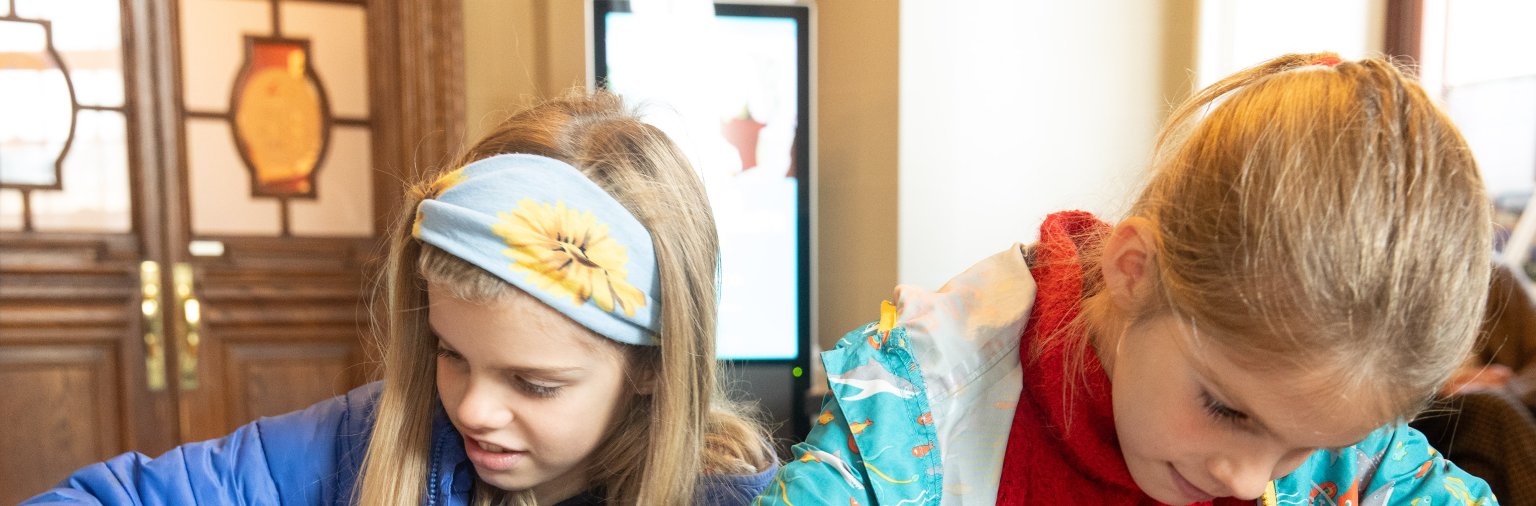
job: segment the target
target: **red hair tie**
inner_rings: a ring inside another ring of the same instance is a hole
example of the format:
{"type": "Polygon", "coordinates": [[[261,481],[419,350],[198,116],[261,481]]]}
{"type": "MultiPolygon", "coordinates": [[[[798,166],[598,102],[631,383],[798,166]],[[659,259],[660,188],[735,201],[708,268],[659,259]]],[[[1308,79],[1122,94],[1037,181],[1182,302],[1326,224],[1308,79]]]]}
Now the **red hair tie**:
{"type": "Polygon", "coordinates": [[[1322,65],[1331,67],[1338,65],[1341,61],[1337,56],[1328,55],[1319,57],[1310,62],[1311,65],[1322,65]]]}

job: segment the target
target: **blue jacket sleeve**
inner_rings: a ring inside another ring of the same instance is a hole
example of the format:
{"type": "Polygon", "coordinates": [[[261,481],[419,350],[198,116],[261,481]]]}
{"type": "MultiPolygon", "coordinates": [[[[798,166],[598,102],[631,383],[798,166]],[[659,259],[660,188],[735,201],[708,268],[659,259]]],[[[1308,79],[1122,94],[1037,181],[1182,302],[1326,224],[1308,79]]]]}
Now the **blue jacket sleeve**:
{"type": "Polygon", "coordinates": [[[78,470],[55,487],[22,503],[26,505],[63,504],[144,505],[205,504],[324,504],[350,492],[350,480],[355,477],[362,447],[366,445],[367,416],[378,390],[375,383],[299,411],[250,423],[223,438],[182,445],[154,459],[133,451],[78,470]]]}
{"type": "Polygon", "coordinates": [[[1490,506],[1499,504],[1485,482],[1461,470],[1434,450],[1420,432],[1404,424],[1392,424],[1378,429],[1360,443],[1338,450],[1316,452],[1296,471],[1275,482],[1277,504],[1392,504],[1490,506]]]}
{"type": "Polygon", "coordinates": [[[276,496],[274,484],[267,469],[258,426],[253,424],[244,426],[225,438],[180,446],[153,460],[138,452],[123,454],[106,461],[88,466],[71,475],[57,487],[22,504],[77,504],[134,505],[243,503],[254,504],[276,496]]]}

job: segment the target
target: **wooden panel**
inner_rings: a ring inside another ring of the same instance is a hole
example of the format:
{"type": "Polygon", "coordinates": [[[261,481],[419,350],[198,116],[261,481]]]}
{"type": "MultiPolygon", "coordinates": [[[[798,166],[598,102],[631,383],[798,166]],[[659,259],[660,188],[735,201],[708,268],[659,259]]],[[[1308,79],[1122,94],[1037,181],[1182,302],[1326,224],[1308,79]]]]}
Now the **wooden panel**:
{"type": "Polygon", "coordinates": [[[149,391],[140,310],[138,238],[130,235],[38,234],[0,234],[0,324],[0,384],[7,390],[0,397],[0,504],[12,504],[55,483],[80,466],[132,449],[155,455],[169,449],[176,436],[168,391],[149,391]],[[36,462],[38,454],[48,456],[40,463],[36,462]]]}
{"type": "Polygon", "coordinates": [[[65,326],[77,325],[95,327],[126,327],[131,324],[125,304],[108,302],[96,304],[79,304],[64,306],[52,303],[24,301],[25,302],[8,302],[0,314],[0,328],[9,327],[54,325],[65,326]]]}
{"type": "MultiPolygon", "coordinates": [[[[131,263],[125,261],[109,264],[93,261],[101,253],[90,246],[79,246],[61,245],[51,252],[43,248],[33,249],[26,245],[15,246],[6,244],[5,254],[0,256],[0,269],[23,273],[36,273],[62,275],[74,280],[73,275],[126,275],[133,271],[131,263]]],[[[0,240],[1,245],[6,241],[0,240]]]]}
{"type": "Polygon", "coordinates": [[[319,400],[342,394],[357,384],[352,366],[358,359],[356,338],[343,333],[330,340],[307,340],[303,342],[245,341],[228,344],[225,360],[226,384],[234,386],[229,390],[229,427],[236,427],[257,417],[278,415],[303,408],[319,400]]]}
{"type": "Polygon", "coordinates": [[[293,238],[278,240],[227,238],[225,256],[199,260],[196,293],[200,300],[203,321],[198,356],[197,389],[182,392],[182,432],[187,440],[217,437],[257,417],[284,413],[341,393],[364,382],[362,332],[368,327],[362,304],[364,294],[364,259],[376,249],[372,240],[328,240],[293,238]]]}
{"type": "Polygon", "coordinates": [[[124,330],[137,327],[138,301],[137,264],[131,260],[131,253],[116,237],[97,241],[57,239],[41,240],[0,240],[0,248],[6,251],[0,258],[0,342],[13,342],[24,337],[25,330],[52,328],[82,328],[115,329],[119,339],[127,335],[124,330]]]}
{"type": "Polygon", "coordinates": [[[120,392],[117,386],[119,363],[111,343],[99,343],[92,346],[0,346],[0,383],[7,392],[0,396],[0,413],[8,414],[0,419],[0,455],[26,457],[0,459],[0,504],[14,504],[56,483],[78,467],[109,457],[123,450],[124,428],[119,416],[120,392]]]}

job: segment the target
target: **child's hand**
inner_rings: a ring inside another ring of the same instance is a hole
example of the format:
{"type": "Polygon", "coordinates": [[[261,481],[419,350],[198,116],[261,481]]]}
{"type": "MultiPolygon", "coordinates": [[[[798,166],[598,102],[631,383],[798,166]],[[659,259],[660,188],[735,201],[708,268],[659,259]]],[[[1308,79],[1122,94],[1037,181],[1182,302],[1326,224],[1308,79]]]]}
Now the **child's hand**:
{"type": "Polygon", "coordinates": [[[1500,364],[1478,365],[1464,365],[1452,374],[1452,378],[1441,388],[1441,396],[1447,396],[1480,392],[1502,388],[1506,386],[1513,375],[1513,371],[1508,367],[1500,364]]]}

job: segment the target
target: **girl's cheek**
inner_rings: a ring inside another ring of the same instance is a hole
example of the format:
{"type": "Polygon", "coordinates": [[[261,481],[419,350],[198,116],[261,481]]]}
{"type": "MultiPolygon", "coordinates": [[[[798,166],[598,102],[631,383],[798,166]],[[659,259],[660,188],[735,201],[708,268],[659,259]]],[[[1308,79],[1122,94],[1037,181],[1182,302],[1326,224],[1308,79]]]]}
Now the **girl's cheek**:
{"type": "Polygon", "coordinates": [[[436,376],[436,384],[439,395],[445,403],[456,404],[462,396],[463,382],[462,373],[454,369],[449,360],[439,358],[436,376]]]}
{"type": "Polygon", "coordinates": [[[1233,433],[1218,426],[1218,421],[1214,420],[1201,409],[1191,408],[1183,412],[1177,425],[1172,428],[1175,435],[1186,448],[1213,451],[1231,447],[1236,443],[1232,441],[1233,433]]]}
{"type": "Polygon", "coordinates": [[[1284,457],[1277,467],[1275,475],[1271,479],[1278,479],[1293,472],[1303,464],[1316,450],[1299,450],[1289,454],[1284,457]]]}

